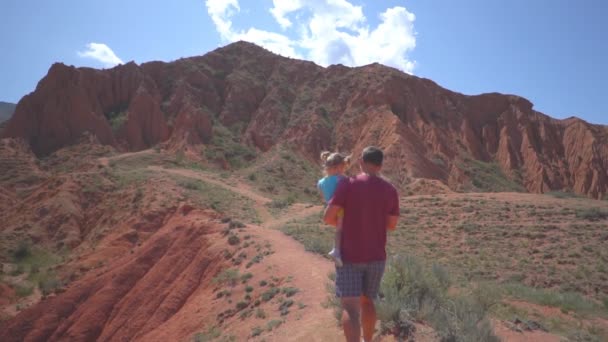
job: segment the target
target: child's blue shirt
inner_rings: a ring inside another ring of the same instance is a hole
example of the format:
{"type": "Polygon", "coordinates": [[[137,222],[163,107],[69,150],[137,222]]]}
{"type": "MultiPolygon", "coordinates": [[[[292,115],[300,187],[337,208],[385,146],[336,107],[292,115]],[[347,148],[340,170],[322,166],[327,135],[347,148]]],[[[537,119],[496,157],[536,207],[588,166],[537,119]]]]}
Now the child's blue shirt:
{"type": "Polygon", "coordinates": [[[345,177],[342,175],[334,175],[328,176],[323,178],[319,180],[317,186],[321,191],[324,197],[326,203],[328,203],[333,196],[339,182],[345,177]]]}

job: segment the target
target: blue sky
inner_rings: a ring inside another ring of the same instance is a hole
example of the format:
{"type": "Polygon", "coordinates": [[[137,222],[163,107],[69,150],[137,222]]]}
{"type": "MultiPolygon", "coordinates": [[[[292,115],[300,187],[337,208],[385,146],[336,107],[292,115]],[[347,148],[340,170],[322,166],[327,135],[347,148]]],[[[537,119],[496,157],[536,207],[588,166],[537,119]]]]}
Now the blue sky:
{"type": "Polygon", "coordinates": [[[322,65],[341,63],[354,66],[378,61],[435,81],[446,88],[467,94],[498,92],[516,94],[527,98],[534,103],[535,109],[557,118],[575,115],[594,123],[608,124],[608,37],[608,21],[603,18],[608,11],[608,1],[530,0],[493,1],[481,0],[396,0],[374,1],[347,0],[184,0],[173,2],[156,0],[102,1],[58,0],[51,1],[5,0],[0,6],[3,19],[0,23],[0,100],[14,102],[33,90],[53,62],[60,61],[71,65],[101,68],[132,60],[138,63],[154,60],[170,61],[182,57],[200,55],[238,39],[249,40],[282,54],[314,61],[322,65]]]}

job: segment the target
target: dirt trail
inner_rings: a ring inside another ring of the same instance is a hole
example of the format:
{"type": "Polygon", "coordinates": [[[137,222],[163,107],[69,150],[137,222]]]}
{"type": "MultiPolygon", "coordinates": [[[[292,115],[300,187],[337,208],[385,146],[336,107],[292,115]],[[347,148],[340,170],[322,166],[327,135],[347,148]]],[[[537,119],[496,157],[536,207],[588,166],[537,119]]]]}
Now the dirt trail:
{"type": "Polygon", "coordinates": [[[323,303],[327,301],[328,293],[326,286],[329,280],[328,276],[333,270],[333,264],[320,256],[305,251],[302,245],[279,231],[271,228],[275,228],[289,221],[320,213],[322,207],[296,203],[281,218],[273,218],[265,206],[271,199],[257,193],[247,185],[237,180],[231,179],[229,184],[204,172],[184,169],[167,169],[151,165],[150,170],[168,173],[201,180],[218,186],[246,197],[254,201],[259,215],[262,220],[261,226],[250,226],[250,231],[271,243],[276,252],[266,260],[272,274],[283,275],[288,275],[292,277],[291,285],[301,290],[300,295],[307,307],[301,316],[296,320],[288,320],[283,327],[263,336],[263,339],[273,341],[343,341],[343,334],[336,324],[331,308],[324,308],[323,303]]]}
{"type": "Polygon", "coordinates": [[[231,179],[232,186],[216,178],[205,172],[186,169],[168,169],[157,166],[149,166],[148,169],[159,172],[163,172],[201,180],[208,183],[219,186],[227,190],[241,195],[254,201],[255,209],[262,222],[266,222],[272,220],[273,218],[265,205],[272,200],[255,192],[247,185],[238,180],[231,179]]]}
{"type": "MultiPolygon", "coordinates": [[[[306,307],[295,319],[288,319],[280,328],[251,340],[282,341],[344,341],[343,333],[337,325],[331,308],[324,308],[323,305],[327,300],[329,294],[326,288],[328,281],[328,274],[333,271],[333,264],[320,256],[305,251],[301,244],[277,230],[280,225],[316,214],[320,214],[324,207],[297,203],[291,206],[279,217],[273,217],[266,206],[272,200],[254,190],[247,184],[237,179],[221,179],[208,172],[186,169],[169,169],[158,166],[148,166],[150,170],[196,179],[218,186],[252,200],[262,223],[258,226],[250,226],[249,231],[272,244],[275,252],[264,261],[270,274],[290,276],[292,280],[289,284],[301,290],[299,297],[306,307]]],[[[495,333],[506,341],[534,340],[543,341],[557,341],[559,337],[549,333],[537,332],[515,333],[500,322],[494,321],[495,333]]],[[[417,333],[416,338],[423,341],[434,341],[432,329],[426,328],[417,333]]],[[[100,162],[107,164],[110,160],[121,159],[137,154],[149,153],[151,151],[142,151],[109,158],[101,158],[100,162]]],[[[242,336],[247,334],[246,329],[250,329],[249,324],[245,324],[241,327],[236,327],[234,332],[242,336]]],[[[377,341],[394,341],[391,337],[377,338],[377,341]]]]}
{"type": "Polygon", "coordinates": [[[112,161],[124,159],[133,156],[137,155],[141,155],[153,153],[153,150],[147,149],[149,150],[145,150],[134,152],[123,153],[115,156],[109,157],[102,157],[98,159],[99,163],[105,166],[109,166],[110,161],[112,161]]]}

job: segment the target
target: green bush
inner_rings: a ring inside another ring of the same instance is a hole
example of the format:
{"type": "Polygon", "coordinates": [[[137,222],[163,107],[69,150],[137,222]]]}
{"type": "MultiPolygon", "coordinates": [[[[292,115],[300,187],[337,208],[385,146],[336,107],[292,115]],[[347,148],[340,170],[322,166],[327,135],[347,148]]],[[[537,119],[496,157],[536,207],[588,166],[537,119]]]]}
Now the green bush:
{"type": "Polygon", "coordinates": [[[253,328],[252,327],[252,331],[251,336],[254,337],[261,335],[261,334],[263,331],[263,329],[258,326],[253,328]]]}
{"type": "Polygon", "coordinates": [[[257,308],[256,313],[256,318],[265,319],[267,317],[265,311],[263,309],[259,308],[257,308]]]}
{"type": "Polygon", "coordinates": [[[285,294],[286,297],[290,297],[298,293],[299,291],[299,289],[298,288],[290,287],[286,287],[282,289],[282,293],[285,294]]]}
{"type": "Polygon", "coordinates": [[[128,118],[128,111],[124,110],[116,110],[118,111],[113,111],[108,114],[107,115],[108,120],[111,127],[114,133],[118,132],[124,125],[126,122],[128,118]]]}
{"type": "MultiPolygon", "coordinates": [[[[247,281],[253,277],[253,274],[249,272],[244,274],[240,277],[242,283],[246,283],[247,281]]],[[[241,255],[243,255],[242,253],[241,255]]]]}
{"type": "Polygon", "coordinates": [[[266,330],[269,331],[269,332],[278,327],[284,322],[280,320],[272,320],[268,322],[266,326],[266,330]]]}
{"type": "Polygon", "coordinates": [[[230,229],[241,228],[247,227],[243,223],[237,220],[232,220],[231,222],[230,220],[229,227],[230,229]]]}
{"type": "Polygon", "coordinates": [[[448,289],[451,283],[450,278],[446,271],[440,266],[425,267],[422,262],[410,256],[392,258],[387,266],[381,286],[381,293],[382,299],[377,306],[378,317],[381,322],[382,331],[387,334],[392,334],[400,338],[406,338],[412,331],[412,325],[414,320],[422,320],[430,323],[442,341],[498,341],[497,337],[493,334],[490,322],[486,317],[487,310],[491,304],[491,297],[487,295],[487,291],[476,291],[468,295],[452,296],[448,295],[448,289]]]}
{"type": "Polygon", "coordinates": [[[230,235],[228,238],[228,243],[231,245],[236,245],[240,243],[240,238],[238,236],[234,235],[230,235]]]}
{"type": "Polygon", "coordinates": [[[262,294],[261,299],[266,302],[271,300],[275,296],[279,293],[279,289],[275,287],[269,289],[262,294]]]}
{"type": "Polygon", "coordinates": [[[14,260],[18,262],[23,260],[32,254],[31,253],[30,247],[28,243],[24,241],[20,241],[18,245],[16,250],[13,253],[14,260]]]}

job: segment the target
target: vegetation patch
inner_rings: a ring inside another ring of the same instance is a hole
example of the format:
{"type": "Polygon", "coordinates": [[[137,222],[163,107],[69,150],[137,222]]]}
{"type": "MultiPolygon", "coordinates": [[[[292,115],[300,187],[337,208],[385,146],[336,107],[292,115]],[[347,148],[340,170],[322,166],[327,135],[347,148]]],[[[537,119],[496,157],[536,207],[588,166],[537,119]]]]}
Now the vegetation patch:
{"type": "Polygon", "coordinates": [[[228,284],[234,287],[237,283],[239,278],[239,273],[237,269],[227,269],[222,271],[218,274],[218,275],[214,277],[212,281],[214,284],[221,285],[228,284]]]}
{"type": "Polygon", "coordinates": [[[493,303],[493,299],[480,289],[467,294],[449,295],[448,290],[451,284],[451,280],[447,272],[441,267],[437,265],[427,267],[415,257],[407,256],[390,259],[381,286],[381,295],[382,299],[377,307],[378,317],[381,321],[383,333],[394,335],[399,338],[407,338],[413,331],[412,327],[415,320],[422,320],[430,323],[437,333],[442,341],[500,341],[493,333],[487,314],[489,308],[493,303]]]}
{"type": "Polygon", "coordinates": [[[281,229],[285,234],[290,236],[302,244],[307,251],[316,253],[327,258],[327,253],[332,249],[335,236],[335,228],[327,226],[321,224],[319,216],[315,214],[303,219],[282,226],[281,229]]]}
{"type": "Polygon", "coordinates": [[[261,157],[256,159],[254,164],[242,171],[242,176],[256,188],[260,192],[271,195],[275,200],[269,206],[271,210],[278,211],[294,202],[311,203],[318,203],[320,198],[316,185],[318,179],[322,177],[322,171],[320,167],[287,148],[277,146],[268,151],[261,157]]]}
{"type": "Polygon", "coordinates": [[[118,108],[118,109],[111,111],[106,114],[106,117],[111,127],[113,132],[116,133],[122,128],[128,119],[128,112],[126,108],[118,108]]]}
{"type": "Polygon", "coordinates": [[[608,210],[605,210],[595,207],[591,208],[587,208],[577,209],[575,213],[576,217],[582,219],[590,221],[598,221],[608,219],[608,210]]]}
{"type": "Polygon", "coordinates": [[[546,289],[534,288],[518,283],[503,284],[502,287],[506,294],[514,298],[537,304],[542,305],[560,308],[564,312],[574,311],[580,314],[599,314],[608,317],[608,310],[600,304],[590,300],[582,296],[578,293],[570,292],[560,292],[546,289]]]}
{"type": "Polygon", "coordinates": [[[205,150],[205,158],[212,161],[217,161],[226,160],[234,170],[247,166],[250,162],[256,158],[256,150],[241,142],[240,138],[241,134],[240,129],[235,126],[232,131],[216,121],[213,125],[213,135],[210,143],[205,150]]]}
{"type": "Polygon", "coordinates": [[[485,162],[466,157],[462,163],[457,164],[471,180],[471,184],[476,190],[484,192],[525,192],[525,188],[521,184],[516,181],[511,179],[506,175],[504,173],[496,162],[485,162]]]}
{"type": "Polygon", "coordinates": [[[175,179],[176,183],[186,190],[186,195],[193,200],[196,204],[213,209],[226,216],[235,218],[230,225],[232,228],[244,226],[241,220],[246,222],[257,223],[259,219],[255,210],[254,202],[250,199],[222,188],[222,187],[186,177],[178,176],[171,176],[175,179]]]}
{"type": "Polygon", "coordinates": [[[222,332],[219,328],[214,326],[215,327],[210,327],[207,331],[203,332],[196,333],[193,338],[193,342],[207,342],[212,341],[216,339],[221,336],[222,332]]]}

